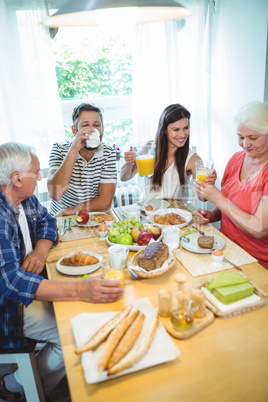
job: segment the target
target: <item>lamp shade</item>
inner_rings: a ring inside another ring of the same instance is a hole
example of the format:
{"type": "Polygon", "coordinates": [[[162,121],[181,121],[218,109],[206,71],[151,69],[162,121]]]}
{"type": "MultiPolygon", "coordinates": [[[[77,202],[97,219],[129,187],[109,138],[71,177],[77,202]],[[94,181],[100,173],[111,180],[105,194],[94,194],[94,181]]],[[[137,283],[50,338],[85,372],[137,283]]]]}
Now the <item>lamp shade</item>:
{"type": "Polygon", "coordinates": [[[110,13],[111,19],[115,15],[120,13],[124,8],[127,11],[130,7],[130,13],[135,16],[135,23],[142,23],[169,20],[183,18],[191,14],[191,11],[173,0],[74,0],[69,0],[54,14],[42,22],[42,24],[50,27],[71,26],[95,26],[100,25],[96,16],[96,12],[106,11],[109,16],[110,13]]]}

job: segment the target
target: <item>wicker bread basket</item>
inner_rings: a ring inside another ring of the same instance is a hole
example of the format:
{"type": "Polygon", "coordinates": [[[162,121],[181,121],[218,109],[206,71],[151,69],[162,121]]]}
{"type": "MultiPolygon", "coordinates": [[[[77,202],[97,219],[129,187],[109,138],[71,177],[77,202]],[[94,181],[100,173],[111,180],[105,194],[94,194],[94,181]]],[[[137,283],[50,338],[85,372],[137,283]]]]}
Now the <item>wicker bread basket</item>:
{"type": "Polygon", "coordinates": [[[128,264],[129,265],[130,265],[132,270],[141,278],[145,278],[149,279],[154,278],[160,276],[169,271],[173,267],[175,263],[175,260],[174,255],[171,261],[169,263],[167,267],[162,269],[161,267],[156,270],[154,270],[146,272],[142,272],[138,270],[135,269],[135,266],[139,267],[138,266],[138,258],[140,254],[141,254],[143,250],[140,250],[134,255],[128,264]]]}

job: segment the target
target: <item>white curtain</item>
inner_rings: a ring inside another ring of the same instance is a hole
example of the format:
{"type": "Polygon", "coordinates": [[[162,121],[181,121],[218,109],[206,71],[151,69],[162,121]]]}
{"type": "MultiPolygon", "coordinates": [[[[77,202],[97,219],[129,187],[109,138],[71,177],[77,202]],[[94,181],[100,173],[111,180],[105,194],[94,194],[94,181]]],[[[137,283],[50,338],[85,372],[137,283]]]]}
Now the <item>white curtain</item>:
{"type": "Polygon", "coordinates": [[[42,168],[48,167],[48,155],[54,141],[64,139],[64,133],[60,103],[57,86],[54,62],[48,28],[44,27],[40,23],[46,16],[44,1],[32,0],[0,0],[0,52],[1,56],[0,69],[0,142],[16,141],[32,145],[36,148],[42,168]]]}
{"type": "Polygon", "coordinates": [[[162,111],[168,104],[178,102],[179,85],[177,72],[179,67],[178,63],[179,59],[178,54],[177,27],[177,21],[169,21],[167,22],[160,22],[140,24],[135,27],[135,44],[133,60],[133,113],[134,139],[137,141],[145,141],[149,139],[154,139],[155,134],[159,118],[162,111]]]}
{"type": "Polygon", "coordinates": [[[145,141],[149,139],[154,139],[160,115],[164,108],[172,103],[182,103],[191,113],[191,134],[190,141],[192,146],[197,146],[197,151],[203,158],[207,158],[209,153],[208,124],[208,90],[207,57],[207,39],[206,35],[207,21],[208,0],[189,0],[185,2],[193,11],[192,15],[184,20],[171,21],[137,25],[135,29],[135,49],[133,59],[133,112],[134,136],[136,141],[145,141]]]}

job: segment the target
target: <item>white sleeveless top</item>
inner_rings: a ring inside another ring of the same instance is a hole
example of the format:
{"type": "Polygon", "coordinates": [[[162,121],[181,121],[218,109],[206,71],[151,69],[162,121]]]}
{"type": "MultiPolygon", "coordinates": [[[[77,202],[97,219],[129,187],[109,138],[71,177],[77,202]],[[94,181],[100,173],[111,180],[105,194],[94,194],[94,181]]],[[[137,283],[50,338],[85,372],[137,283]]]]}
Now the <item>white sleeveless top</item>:
{"type": "MultiPolygon", "coordinates": [[[[179,175],[174,161],[164,174],[163,176],[162,187],[157,191],[153,191],[155,190],[150,191],[151,182],[146,185],[145,199],[157,199],[170,198],[174,199],[181,200],[186,197],[188,197],[188,177],[185,169],[185,175],[186,181],[184,186],[181,186],[180,181],[179,175]]],[[[190,149],[185,163],[185,167],[187,166],[188,162],[195,152],[190,149]]]]}

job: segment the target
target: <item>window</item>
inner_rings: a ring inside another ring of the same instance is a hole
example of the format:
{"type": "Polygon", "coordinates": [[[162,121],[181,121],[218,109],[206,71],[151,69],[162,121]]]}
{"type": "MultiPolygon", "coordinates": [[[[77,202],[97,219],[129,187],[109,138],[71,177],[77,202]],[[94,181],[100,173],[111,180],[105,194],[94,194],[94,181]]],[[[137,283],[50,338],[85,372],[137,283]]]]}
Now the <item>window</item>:
{"type": "Polygon", "coordinates": [[[128,143],[133,134],[132,111],[132,29],[124,27],[110,29],[99,27],[73,28],[67,28],[60,28],[53,40],[53,48],[56,65],[56,71],[59,94],[61,102],[66,138],[72,138],[71,127],[72,123],[71,116],[74,107],[79,103],[85,102],[94,103],[104,109],[104,141],[110,145],[116,144],[120,149],[128,143]]]}

